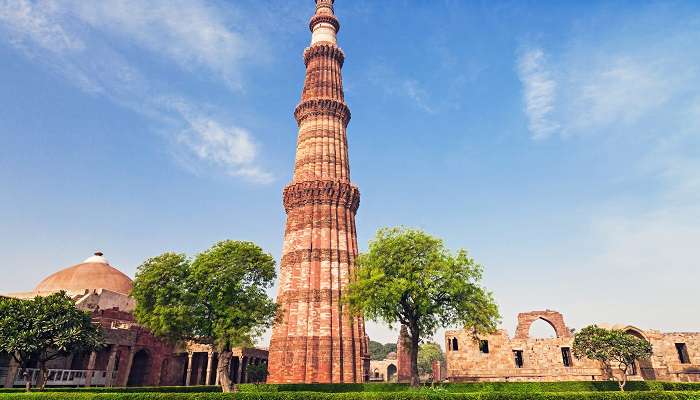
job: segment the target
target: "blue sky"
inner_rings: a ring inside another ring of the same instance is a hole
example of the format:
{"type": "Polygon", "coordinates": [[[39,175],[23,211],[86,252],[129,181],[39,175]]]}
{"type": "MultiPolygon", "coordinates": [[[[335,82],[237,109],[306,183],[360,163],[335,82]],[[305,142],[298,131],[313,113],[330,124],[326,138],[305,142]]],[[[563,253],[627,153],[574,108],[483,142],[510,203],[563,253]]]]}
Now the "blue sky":
{"type": "MultiPolygon", "coordinates": [[[[444,239],[450,248],[466,247],[485,268],[485,282],[501,306],[504,327],[512,332],[517,312],[548,308],[562,311],[572,328],[595,322],[624,323],[660,330],[700,330],[697,317],[700,256],[700,5],[696,2],[537,2],[407,1],[337,0],[336,11],[342,24],[339,40],[345,52],[344,83],[353,118],[348,129],[352,174],[363,195],[357,221],[361,249],[380,226],[417,226],[444,239]]],[[[292,175],[296,128],[292,112],[299,98],[305,69],[300,55],[310,39],[307,22],[314,8],[311,1],[108,0],[97,2],[70,0],[0,0],[0,292],[30,290],[44,275],[82,260],[99,248],[120,269],[132,276],[143,259],[169,250],[193,254],[224,238],[253,240],[279,259],[285,217],[280,192],[292,175]]],[[[368,332],[373,339],[393,342],[395,334],[373,323],[368,332]]]]}

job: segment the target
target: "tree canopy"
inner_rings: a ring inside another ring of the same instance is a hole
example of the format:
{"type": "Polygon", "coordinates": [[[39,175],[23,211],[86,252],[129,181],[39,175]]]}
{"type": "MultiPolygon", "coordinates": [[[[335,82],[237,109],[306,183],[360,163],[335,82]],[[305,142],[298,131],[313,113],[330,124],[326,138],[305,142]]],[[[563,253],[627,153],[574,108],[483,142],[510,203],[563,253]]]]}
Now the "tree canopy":
{"type": "Polygon", "coordinates": [[[135,314],[138,321],[157,335],[175,341],[192,341],[212,344],[220,353],[220,360],[218,369],[219,379],[225,391],[231,390],[231,382],[227,372],[231,358],[231,349],[240,346],[252,346],[255,338],[273,323],[279,307],[266,295],[266,289],[271,287],[276,276],[274,259],[254,243],[228,240],[220,242],[190,260],[185,254],[167,253],[146,260],[138,269],[132,294],[137,302],[135,314]]]}
{"type": "MultiPolygon", "coordinates": [[[[64,291],[43,297],[39,296],[28,300],[0,297],[0,351],[8,353],[14,358],[25,377],[28,378],[27,368],[35,362],[41,372],[37,384],[42,390],[46,381],[47,372],[46,363],[53,359],[71,354],[98,350],[103,344],[102,330],[93,324],[89,312],[79,310],[64,291]]],[[[27,381],[27,388],[31,387],[31,382],[27,381]]]]}
{"type": "Polygon", "coordinates": [[[383,344],[379,342],[374,341],[370,341],[369,344],[370,360],[384,360],[388,354],[392,352],[396,352],[397,348],[396,343],[389,343],[383,344]]]}
{"type": "Polygon", "coordinates": [[[621,391],[624,391],[629,369],[633,367],[637,360],[650,358],[652,354],[652,347],[649,342],[621,330],[601,328],[595,325],[584,328],[575,335],[573,346],[574,356],[578,358],[587,358],[601,362],[608,373],[614,376],[617,380],[621,391]],[[617,369],[617,373],[613,373],[613,366],[617,369]]]}
{"type": "Polygon", "coordinates": [[[385,322],[390,325],[402,324],[407,326],[411,340],[412,385],[418,385],[418,346],[421,340],[432,336],[438,327],[458,326],[471,328],[475,334],[494,332],[499,318],[498,308],[491,294],[480,285],[483,268],[462,249],[453,254],[444,245],[443,241],[416,229],[398,228],[385,228],[379,230],[369,246],[369,251],[356,259],[356,279],[350,284],[345,299],[354,313],[362,314],[368,319],[385,322]]]}
{"type": "Polygon", "coordinates": [[[445,360],[445,357],[441,347],[436,343],[428,342],[420,345],[418,353],[418,366],[419,374],[424,375],[432,373],[432,367],[433,361],[438,361],[442,364],[445,360]]]}

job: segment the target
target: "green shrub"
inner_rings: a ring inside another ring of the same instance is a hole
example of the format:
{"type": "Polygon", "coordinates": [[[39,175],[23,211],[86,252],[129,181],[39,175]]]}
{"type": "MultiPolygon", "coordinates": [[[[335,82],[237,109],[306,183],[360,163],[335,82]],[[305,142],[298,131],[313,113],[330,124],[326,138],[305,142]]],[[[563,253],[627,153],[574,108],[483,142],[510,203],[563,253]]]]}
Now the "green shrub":
{"type": "MultiPolygon", "coordinates": [[[[542,392],[603,392],[619,390],[617,383],[612,381],[571,381],[567,382],[485,382],[463,383],[448,383],[435,386],[452,393],[497,392],[537,393],[542,392]]],[[[407,384],[382,383],[369,383],[365,384],[264,384],[260,385],[250,384],[239,385],[241,392],[294,392],[298,391],[313,392],[331,392],[335,393],[356,392],[402,392],[412,390],[407,384]]],[[[680,390],[693,391],[700,391],[700,383],[687,383],[648,381],[629,381],[625,387],[625,391],[676,391],[680,390]]]]}
{"type": "Polygon", "coordinates": [[[694,391],[670,391],[666,392],[656,391],[619,392],[534,392],[530,393],[514,392],[488,392],[454,393],[443,391],[426,391],[382,392],[357,392],[335,393],[313,392],[242,392],[234,394],[214,393],[126,393],[105,393],[55,392],[15,393],[0,394],[0,400],[183,400],[342,400],[700,400],[700,392],[694,391]]]}
{"type": "MultiPolygon", "coordinates": [[[[46,388],[45,392],[64,392],[87,393],[130,393],[134,392],[139,393],[149,392],[162,393],[198,393],[221,392],[221,386],[161,386],[159,387],[78,387],[50,387],[46,388]]],[[[0,388],[0,393],[10,393],[25,392],[25,388],[0,388]]]]}

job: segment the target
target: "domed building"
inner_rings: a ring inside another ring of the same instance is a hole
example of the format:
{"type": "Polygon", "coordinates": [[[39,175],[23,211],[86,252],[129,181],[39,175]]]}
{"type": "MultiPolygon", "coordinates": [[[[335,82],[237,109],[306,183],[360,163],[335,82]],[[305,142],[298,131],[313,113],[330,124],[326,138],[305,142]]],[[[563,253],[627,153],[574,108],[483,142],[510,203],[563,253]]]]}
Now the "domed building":
{"type": "MultiPolygon", "coordinates": [[[[83,354],[74,354],[51,361],[49,365],[48,386],[168,386],[217,384],[216,369],[218,359],[217,354],[209,345],[190,343],[177,345],[161,340],[136,322],[133,314],[136,304],[130,294],[133,287],[133,280],[110,264],[102,252],[96,252],[81,263],[60,270],[46,277],[31,292],[13,293],[4,296],[22,299],[44,296],[63,291],[74,300],[78,308],[92,313],[93,322],[101,326],[106,344],[104,350],[83,354]]],[[[267,350],[252,348],[236,348],[229,373],[235,383],[248,382],[247,365],[267,364],[267,350]]],[[[13,359],[6,354],[0,353],[0,387],[24,386],[25,382],[18,372],[13,359]]],[[[37,370],[33,370],[32,380],[36,380],[37,370]]]]}
{"type": "Polygon", "coordinates": [[[109,290],[119,294],[129,295],[133,287],[133,281],[126,275],[117,269],[111,266],[101,251],[96,253],[79,264],[59,271],[50,275],[39,283],[34,290],[35,293],[41,293],[54,292],[62,290],[69,292],[79,292],[88,289],[93,289],[100,288],[109,290]]]}

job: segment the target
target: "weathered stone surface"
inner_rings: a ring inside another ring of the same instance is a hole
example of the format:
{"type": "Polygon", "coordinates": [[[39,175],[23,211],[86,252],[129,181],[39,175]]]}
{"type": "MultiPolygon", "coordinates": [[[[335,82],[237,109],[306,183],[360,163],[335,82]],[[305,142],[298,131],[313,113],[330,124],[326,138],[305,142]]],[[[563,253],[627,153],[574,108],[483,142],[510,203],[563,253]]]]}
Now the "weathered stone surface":
{"type": "Polygon", "coordinates": [[[300,383],[363,382],[367,377],[370,362],[367,353],[368,343],[362,318],[350,316],[340,300],[354,273],[354,261],[358,253],[354,218],[360,203],[360,192],[350,181],[346,129],[351,114],[344,100],[341,71],[345,54],[337,47],[335,35],[339,27],[331,0],[317,0],[316,13],[311,20],[312,44],[304,53],[306,77],[300,103],[294,112],[299,128],[293,181],[284,189],[283,202],[287,216],[277,301],[283,308],[282,320],[274,327],[270,344],[269,383],[300,383]]]}
{"type": "MultiPolygon", "coordinates": [[[[494,334],[476,337],[469,330],[448,330],[445,334],[445,342],[447,366],[447,376],[450,381],[549,381],[604,380],[608,378],[598,362],[586,359],[570,358],[570,366],[564,366],[563,348],[572,348],[574,337],[566,326],[562,315],[556,311],[546,310],[519,314],[515,337],[510,338],[505,331],[501,330],[494,334]],[[530,325],[537,319],[542,319],[550,323],[558,337],[541,339],[528,337],[530,325]],[[515,351],[522,351],[522,367],[516,366],[515,351]],[[488,353],[481,352],[479,340],[488,340],[488,353]]],[[[653,354],[651,359],[637,362],[635,375],[630,376],[631,380],[649,379],[679,381],[700,381],[700,333],[663,333],[651,330],[643,331],[633,326],[617,325],[609,328],[622,329],[633,335],[644,338],[652,344],[653,354]],[[676,343],[685,344],[690,363],[681,363],[676,348],[676,343]]]]}

